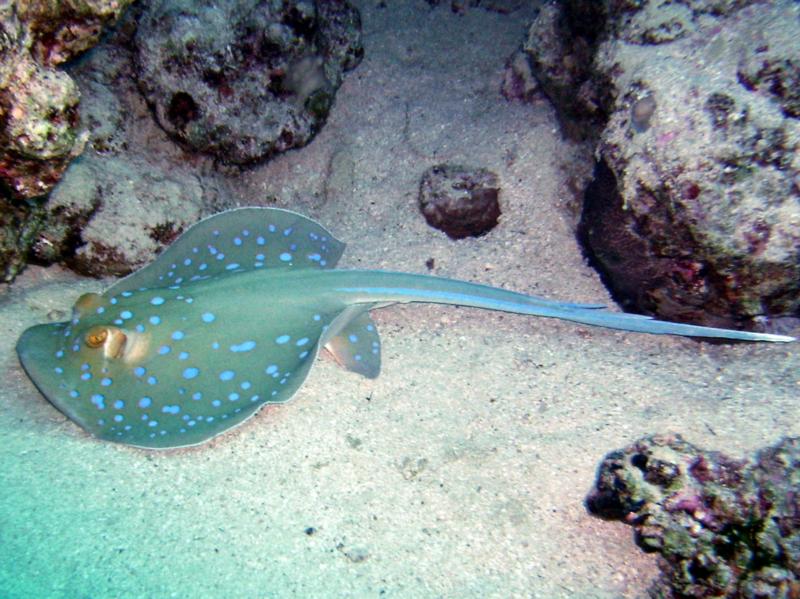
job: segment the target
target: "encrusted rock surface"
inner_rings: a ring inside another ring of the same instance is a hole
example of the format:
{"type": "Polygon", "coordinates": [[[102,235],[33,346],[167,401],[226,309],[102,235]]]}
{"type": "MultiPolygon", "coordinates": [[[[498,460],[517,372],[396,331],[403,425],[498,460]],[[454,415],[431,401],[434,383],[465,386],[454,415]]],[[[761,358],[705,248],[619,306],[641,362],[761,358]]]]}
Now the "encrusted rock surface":
{"type": "Polygon", "coordinates": [[[420,185],[419,196],[420,209],[430,225],[445,232],[451,239],[458,239],[485,234],[495,226],[501,213],[498,198],[500,189],[497,175],[485,169],[443,164],[432,166],[423,174],[420,185]]]}
{"type": "Polygon", "coordinates": [[[132,0],[87,0],[65,3],[40,0],[8,1],[0,7],[0,137],[0,280],[11,280],[24,265],[27,253],[41,226],[44,212],[39,198],[47,194],[60,179],[71,161],[82,152],[87,138],[79,126],[78,104],[80,97],[77,85],[67,74],[56,67],[96,44],[104,27],[115,20],[132,0]]]}
{"type": "Polygon", "coordinates": [[[62,262],[79,272],[94,276],[121,276],[149,263],[186,228],[207,214],[232,206],[229,194],[221,193],[221,179],[213,173],[196,174],[202,163],[190,159],[173,144],[157,126],[133,82],[128,40],[134,29],[135,15],[129,14],[114,33],[81,62],[70,69],[70,74],[82,89],[81,121],[89,136],[85,153],[72,164],[41,210],[41,230],[33,239],[30,257],[42,263],[62,262]]]}
{"type": "Polygon", "coordinates": [[[141,17],[136,38],[137,79],[142,92],[152,107],[160,125],[174,138],[192,149],[213,155],[224,162],[242,164],[258,161],[277,153],[302,146],[309,142],[324,122],[346,70],[354,68],[362,56],[359,13],[345,0],[312,1],[202,0],[154,0],[141,17]]]}
{"type": "Polygon", "coordinates": [[[644,550],[662,554],[662,577],[653,589],[653,596],[677,598],[726,597],[800,597],[800,438],[785,438],[774,446],[759,451],[752,460],[733,459],[720,453],[697,448],[677,435],[656,435],[646,437],[623,449],[608,454],[599,467],[596,485],[586,502],[590,511],[603,517],[622,520],[634,527],[637,542],[644,550]]]}
{"type": "Polygon", "coordinates": [[[588,189],[581,233],[589,252],[619,300],[629,308],[668,319],[734,327],[761,327],[770,316],[795,315],[800,309],[800,132],[798,113],[798,65],[800,61],[800,4],[786,0],[776,2],[691,0],[686,2],[586,3],[575,1],[547,4],[532,27],[524,49],[542,89],[555,104],[566,133],[594,142],[599,163],[594,184],[588,189]]]}

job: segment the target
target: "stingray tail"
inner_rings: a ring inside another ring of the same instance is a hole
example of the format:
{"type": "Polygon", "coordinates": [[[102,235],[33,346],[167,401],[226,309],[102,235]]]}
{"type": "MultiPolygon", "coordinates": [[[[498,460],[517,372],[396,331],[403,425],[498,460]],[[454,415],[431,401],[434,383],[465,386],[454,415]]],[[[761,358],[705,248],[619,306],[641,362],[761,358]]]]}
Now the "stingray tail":
{"type": "Polygon", "coordinates": [[[336,289],[354,303],[407,303],[414,302],[435,303],[466,306],[506,312],[561,319],[590,325],[635,332],[752,341],[785,342],[795,341],[794,337],[783,335],[736,330],[656,320],[648,316],[608,311],[601,306],[593,304],[579,304],[535,297],[483,285],[448,279],[414,274],[379,271],[335,271],[342,277],[336,289]]]}

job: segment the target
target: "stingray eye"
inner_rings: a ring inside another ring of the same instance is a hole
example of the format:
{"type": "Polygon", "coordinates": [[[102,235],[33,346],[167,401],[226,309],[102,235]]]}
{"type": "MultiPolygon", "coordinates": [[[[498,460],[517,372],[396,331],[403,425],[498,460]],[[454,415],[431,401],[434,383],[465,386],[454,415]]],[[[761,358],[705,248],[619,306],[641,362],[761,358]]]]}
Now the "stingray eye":
{"type": "Polygon", "coordinates": [[[85,342],[87,346],[94,349],[103,347],[103,353],[106,358],[119,358],[123,353],[127,339],[126,335],[123,331],[115,327],[97,326],[89,329],[85,336],[85,342]]]}
{"type": "Polygon", "coordinates": [[[86,333],[85,341],[88,346],[92,348],[97,348],[103,345],[108,337],[108,329],[105,327],[94,327],[86,333]]]}

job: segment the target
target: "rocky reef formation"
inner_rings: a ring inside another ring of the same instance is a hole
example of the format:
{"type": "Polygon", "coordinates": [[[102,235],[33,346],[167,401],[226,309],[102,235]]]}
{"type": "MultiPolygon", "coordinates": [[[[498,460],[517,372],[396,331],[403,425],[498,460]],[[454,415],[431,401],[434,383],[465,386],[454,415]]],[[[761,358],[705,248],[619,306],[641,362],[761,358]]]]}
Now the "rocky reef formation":
{"type": "Polygon", "coordinates": [[[685,441],[678,435],[655,435],[646,437],[623,449],[608,454],[599,467],[595,487],[587,499],[587,506],[592,513],[606,518],[621,520],[634,527],[637,543],[646,551],[660,553],[663,576],[653,589],[653,596],[668,598],[800,597],[800,438],[786,438],[774,446],[758,451],[753,459],[734,459],[718,452],[703,450],[685,441]]]}
{"type": "Polygon", "coordinates": [[[223,180],[214,172],[204,172],[203,164],[190,158],[173,144],[156,125],[133,80],[133,68],[129,48],[136,15],[129,13],[115,32],[80,62],[70,67],[69,73],[82,90],[80,125],[88,134],[86,151],[66,172],[41,209],[41,229],[34,237],[29,256],[40,263],[62,262],[80,273],[95,276],[122,276],[151,261],[184,230],[203,216],[232,206],[231,194],[222,193],[223,180]]]}
{"type": "Polygon", "coordinates": [[[5,3],[0,9],[0,104],[3,116],[0,132],[0,177],[14,198],[33,198],[47,193],[58,180],[71,159],[81,153],[86,138],[77,131],[79,92],[76,85],[66,73],[55,68],[96,44],[104,26],[116,20],[131,0],[89,0],[71,3],[63,3],[33,0],[5,3]]]}
{"type": "Polygon", "coordinates": [[[141,91],[153,109],[159,124],[175,139],[192,149],[213,155],[225,163],[247,164],[308,143],[325,121],[345,70],[355,68],[363,55],[359,13],[345,0],[330,0],[323,2],[234,0],[226,1],[163,0],[152,2],[141,18],[136,37],[136,75],[141,91]]]}
{"type": "Polygon", "coordinates": [[[566,135],[593,143],[598,160],[594,181],[587,188],[581,226],[584,245],[619,300],[630,309],[664,318],[728,327],[761,327],[768,316],[796,315],[800,309],[800,154],[800,118],[798,112],[800,5],[786,0],[776,2],[692,0],[687,2],[567,2],[547,4],[531,27],[522,55],[510,60],[509,88],[520,98],[531,94],[531,85],[523,86],[526,67],[531,69],[542,91],[554,104],[566,135]]]}
{"type": "Polygon", "coordinates": [[[343,0],[334,2],[229,0],[222,2],[188,2],[184,0],[150,0],[136,3],[91,53],[57,71],[50,69],[96,42],[103,25],[110,23],[129,2],[88,0],[57,13],[50,3],[28,3],[6,13],[7,21],[20,22],[18,53],[26,59],[21,66],[7,66],[7,87],[10,128],[20,118],[18,138],[29,145],[18,151],[12,141],[6,144],[15,162],[0,166],[0,173],[18,201],[7,200],[0,213],[0,276],[10,281],[29,259],[42,263],[62,262],[81,273],[96,276],[122,276],[153,260],[160,250],[196,220],[216,211],[235,206],[231,194],[225,193],[225,164],[244,164],[308,142],[324,122],[345,70],[356,67],[362,55],[359,13],[343,0]],[[26,72],[28,68],[43,73],[41,82],[26,72]],[[69,162],[86,147],[86,151],[66,170],[69,162]],[[10,85],[21,78],[26,85],[10,85]]]}
{"type": "Polygon", "coordinates": [[[83,151],[87,136],[80,131],[78,109],[80,94],[75,82],[58,66],[96,44],[104,27],[115,20],[132,0],[90,0],[66,3],[33,0],[5,2],[0,9],[0,138],[0,279],[10,280],[25,263],[25,255],[41,225],[42,209],[38,203],[27,201],[46,195],[60,179],[70,162],[83,151]]]}

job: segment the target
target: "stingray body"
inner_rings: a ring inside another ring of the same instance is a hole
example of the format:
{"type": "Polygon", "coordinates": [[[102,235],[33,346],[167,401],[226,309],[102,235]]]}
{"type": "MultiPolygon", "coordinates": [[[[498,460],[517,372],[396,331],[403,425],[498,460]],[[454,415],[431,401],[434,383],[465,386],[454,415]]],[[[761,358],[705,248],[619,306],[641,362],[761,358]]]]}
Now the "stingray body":
{"type": "Polygon", "coordinates": [[[320,348],[325,347],[345,368],[371,378],[377,376],[380,368],[380,339],[368,310],[394,303],[419,302],[451,304],[570,320],[581,323],[640,332],[762,341],[792,341],[790,337],[658,321],[643,316],[609,312],[599,306],[553,301],[471,283],[420,275],[379,271],[333,269],[345,247],[318,223],[290,211],[267,208],[243,208],[215,215],[190,228],[154,262],[110,287],[101,295],[88,293],[77,300],[70,321],[35,326],[25,331],[16,346],[21,363],[38,388],[54,406],[90,433],[102,439],[149,448],[168,448],[198,444],[244,421],[265,404],[287,402],[302,384],[320,348]]]}

